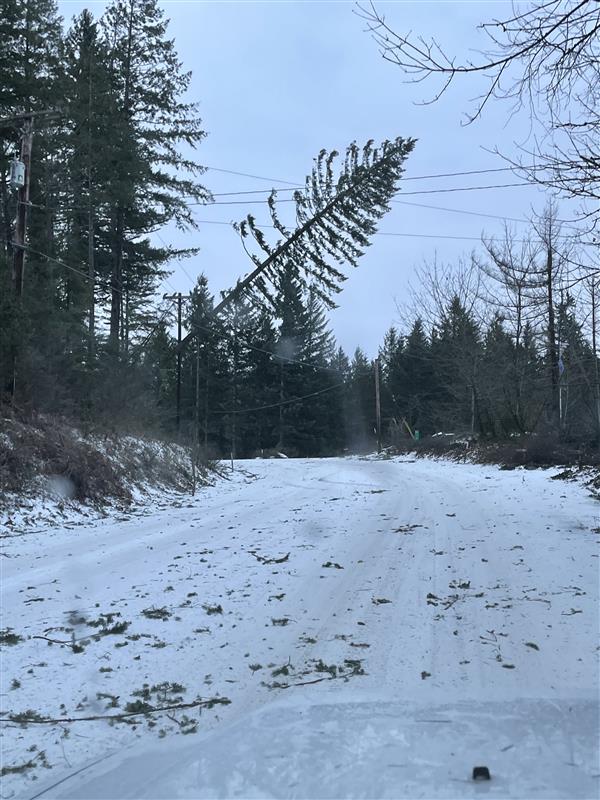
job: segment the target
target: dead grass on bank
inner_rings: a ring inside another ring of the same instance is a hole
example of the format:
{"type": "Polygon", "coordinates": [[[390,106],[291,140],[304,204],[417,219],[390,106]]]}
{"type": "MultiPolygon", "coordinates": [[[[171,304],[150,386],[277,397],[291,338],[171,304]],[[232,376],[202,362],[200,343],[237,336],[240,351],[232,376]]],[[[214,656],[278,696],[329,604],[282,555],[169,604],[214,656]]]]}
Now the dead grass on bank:
{"type": "MultiPolygon", "coordinates": [[[[96,432],[83,433],[63,419],[43,415],[22,419],[3,414],[0,420],[0,507],[6,506],[13,496],[31,497],[36,495],[59,496],[97,507],[116,502],[126,504],[131,503],[135,489],[160,488],[183,492],[191,490],[193,480],[189,447],[154,439],[96,432]]],[[[196,471],[196,480],[201,484],[206,483],[210,469],[196,471]]]]}
{"type": "Polygon", "coordinates": [[[592,443],[587,444],[566,442],[556,437],[545,435],[530,435],[499,442],[479,441],[467,434],[459,436],[447,435],[428,437],[418,442],[408,441],[397,444],[387,450],[387,454],[398,453],[409,453],[418,457],[439,457],[461,462],[498,465],[501,470],[551,468],[556,468],[561,471],[551,476],[554,480],[578,481],[588,488],[590,496],[600,501],[600,448],[592,443]]]}
{"type": "Polygon", "coordinates": [[[468,435],[443,435],[423,438],[420,442],[408,441],[397,446],[397,452],[412,452],[418,455],[441,456],[458,461],[467,461],[484,464],[496,464],[505,469],[512,469],[517,467],[534,468],[544,468],[561,466],[582,469],[587,467],[600,468],[600,449],[592,444],[571,443],[549,435],[536,435],[517,437],[509,440],[493,442],[476,439],[468,435]]]}

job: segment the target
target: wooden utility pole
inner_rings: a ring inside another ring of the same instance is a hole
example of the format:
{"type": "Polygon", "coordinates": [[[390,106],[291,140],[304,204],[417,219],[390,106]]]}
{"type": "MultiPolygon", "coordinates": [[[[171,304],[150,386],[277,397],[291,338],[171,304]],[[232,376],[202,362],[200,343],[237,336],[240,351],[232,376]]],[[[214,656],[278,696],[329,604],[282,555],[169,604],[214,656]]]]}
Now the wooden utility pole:
{"type": "Polygon", "coordinates": [[[547,329],[549,365],[551,392],[551,419],[556,419],[556,413],[558,409],[558,427],[560,432],[561,424],[561,398],[560,379],[558,363],[560,355],[560,350],[557,346],[556,323],[554,304],[554,286],[555,270],[554,259],[552,217],[548,217],[545,234],[546,257],[545,274],[544,278],[547,302],[548,325],[547,329]]]}
{"type": "Polygon", "coordinates": [[[31,162],[34,120],[39,119],[44,124],[60,119],[64,114],[58,110],[43,110],[41,111],[27,112],[9,117],[0,119],[0,129],[21,129],[21,145],[20,158],[25,167],[24,185],[18,190],[15,235],[12,243],[13,251],[13,266],[12,277],[15,293],[18,298],[22,297],[23,289],[27,224],[30,188],[31,162]]]}
{"type": "Polygon", "coordinates": [[[178,334],[177,339],[178,343],[177,352],[177,365],[176,388],[176,430],[178,434],[180,430],[181,404],[181,383],[182,361],[182,350],[181,346],[182,336],[182,293],[180,292],[171,295],[163,295],[163,299],[172,300],[177,300],[178,307],[177,314],[177,322],[178,334]]]}
{"type": "Polygon", "coordinates": [[[203,439],[204,451],[204,459],[208,460],[208,431],[209,409],[209,394],[210,362],[210,352],[207,346],[205,365],[204,401],[204,435],[203,439]]]}
{"type": "MultiPolygon", "coordinates": [[[[88,269],[89,291],[89,310],[88,333],[88,357],[90,368],[95,355],[95,273],[94,250],[94,219],[90,193],[88,201],[88,269]]],[[[91,180],[88,173],[88,192],[91,192],[91,180]]]]}
{"type": "MultiPolygon", "coordinates": [[[[0,130],[14,130],[20,128],[21,145],[20,150],[20,159],[24,165],[24,184],[18,189],[15,231],[12,241],[9,233],[11,226],[7,217],[7,243],[13,251],[12,284],[17,305],[21,302],[23,293],[27,226],[30,191],[31,163],[34,119],[38,118],[45,122],[49,122],[62,116],[62,112],[55,110],[44,111],[28,112],[0,119],[0,130]]],[[[17,348],[13,345],[12,358],[12,371],[9,377],[7,389],[11,399],[15,396],[18,354],[17,348]]],[[[6,196],[3,197],[6,205],[6,196]]]]}
{"type": "MultiPolygon", "coordinates": [[[[26,232],[27,226],[30,184],[33,131],[33,117],[27,116],[22,119],[20,158],[25,168],[24,181],[23,186],[18,189],[15,232],[14,239],[12,243],[13,251],[12,282],[15,299],[18,306],[21,302],[23,291],[25,259],[26,232]]],[[[9,395],[14,400],[17,382],[18,360],[18,347],[13,344],[11,359],[12,365],[8,388],[9,395]]]]}
{"type": "Polygon", "coordinates": [[[195,393],[194,425],[192,456],[193,492],[195,494],[196,480],[196,473],[199,463],[199,439],[200,435],[199,428],[200,410],[199,412],[200,396],[200,334],[198,331],[196,335],[195,393]]]}
{"type": "Polygon", "coordinates": [[[182,296],[179,292],[177,297],[178,307],[177,319],[178,333],[177,367],[176,403],[176,427],[177,433],[179,433],[180,427],[181,403],[181,378],[182,356],[181,348],[180,347],[182,335],[182,296]]]}
{"type": "Polygon", "coordinates": [[[232,399],[234,412],[231,416],[231,466],[233,472],[233,464],[234,460],[237,456],[236,444],[237,430],[237,413],[236,415],[238,401],[237,380],[238,358],[239,354],[238,349],[238,312],[239,304],[237,298],[234,301],[234,308],[233,325],[234,329],[233,352],[233,395],[232,399]]]}
{"type": "Polygon", "coordinates": [[[594,388],[596,412],[597,444],[600,448],[600,376],[599,372],[597,348],[596,329],[596,279],[592,278],[590,287],[591,295],[592,321],[592,345],[594,364],[594,388]]]}
{"type": "Polygon", "coordinates": [[[31,160],[33,133],[33,116],[23,117],[23,124],[21,138],[21,149],[20,158],[25,166],[25,175],[24,184],[18,191],[16,220],[13,257],[13,270],[12,275],[14,291],[17,298],[22,298],[24,275],[26,234],[30,188],[31,160]]]}
{"type": "Polygon", "coordinates": [[[88,153],[87,176],[88,202],[88,264],[89,292],[89,319],[88,342],[88,360],[91,369],[95,355],[95,270],[94,247],[94,219],[92,195],[92,154],[93,150],[92,137],[92,121],[93,105],[92,100],[93,90],[91,53],[88,68],[88,153]]]}
{"type": "Polygon", "coordinates": [[[382,449],[381,424],[381,414],[380,391],[380,360],[378,356],[374,361],[375,383],[375,392],[376,414],[377,447],[378,453],[381,453],[382,449]]]}

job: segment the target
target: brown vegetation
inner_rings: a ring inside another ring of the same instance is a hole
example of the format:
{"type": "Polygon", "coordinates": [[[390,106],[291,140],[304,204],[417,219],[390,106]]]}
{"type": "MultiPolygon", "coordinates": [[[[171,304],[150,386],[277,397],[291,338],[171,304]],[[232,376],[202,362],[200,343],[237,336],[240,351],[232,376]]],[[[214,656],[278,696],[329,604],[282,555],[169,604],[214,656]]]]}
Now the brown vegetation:
{"type": "Polygon", "coordinates": [[[0,421],[0,507],[9,504],[10,495],[31,496],[37,494],[52,495],[97,506],[110,502],[132,502],[132,489],[150,487],[186,491],[192,487],[191,461],[187,448],[162,441],[104,433],[83,433],[70,425],[63,419],[46,415],[36,415],[27,419],[5,415],[0,421]]]}

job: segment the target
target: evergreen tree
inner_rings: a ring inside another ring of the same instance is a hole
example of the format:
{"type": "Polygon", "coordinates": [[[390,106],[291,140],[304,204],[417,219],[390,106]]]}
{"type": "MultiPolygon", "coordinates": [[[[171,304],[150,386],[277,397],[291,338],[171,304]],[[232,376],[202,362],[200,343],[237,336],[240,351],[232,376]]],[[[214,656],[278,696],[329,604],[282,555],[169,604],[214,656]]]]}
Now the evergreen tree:
{"type": "Polygon", "coordinates": [[[299,455],[319,455],[330,452],[334,441],[339,442],[330,396],[334,391],[339,379],[330,367],[335,347],[318,293],[311,288],[304,292],[297,277],[290,271],[283,274],[279,284],[280,293],[277,302],[278,315],[280,320],[277,359],[279,370],[279,418],[277,447],[288,454],[299,455]]]}
{"type": "Polygon", "coordinates": [[[277,315],[280,320],[278,333],[277,356],[279,371],[279,411],[277,448],[291,454],[297,454],[296,426],[300,407],[292,401],[304,393],[302,365],[298,363],[302,340],[302,334],[306,326],[306,311],[303,303],[302,290],[299,281],[291,272],[285,271],[279,281],[279,293],[276,301],[277,315]]]}
{"type": "Polygon", "coordinates": [[[167,38],[167,20],[155,0],[115,0],[103,17],[101,23],[107,50],[116,110],[112,120],[111,155],[110,251],[111,277],[110,345],[114,353],[127,348],[130,302],[150,297],[164,266],[173,255],[168,249],[154,247],[148,238],[149,232],[171,221],[183,228],[197,227],[185,198],[206,202],[210,194],[195,179],[203,170],[197,163],[181,152],[182,147],[194,148],[204,137],[196,106],[182,100],[190,82],[190,73],[183,72],[172,40],[167,38]]]}
{"type": "Polygon", "coordinates": [[[60,159],[64,166],[61,198],[62,237],[60,255],[64,263],[77,266],[78,272],[63,269],[62,280],[64,284],[65,302],[64,315],[70,330],[69,334],[79,375],[78,396],[88,413],[93,413],[93,400],[98,378],[96,367],[97,341],[96,304],[97,286],[106,277],[106,230],[101,223],[106,215],[110,179],[106,143],[110,140],[113,109],[106,51],[100,40],[97,25],[87,10],[74,20],[65,40],[62,85],[65,109],[65,117],[61,126],[60,159]]]}
{"type": "Polygon", "coordinates": [[[314,455],[330,455],[336,437],[334,432],[337,421],[335,415],[335,407],[332,403],[336,384],[340,383],[340,378],[330,369],[330,363],[335,351],[335,343],[329,327],[323,306],[314,287],[310,287],[306,296],[305,324],[299,354],[304,364],[302,368],[303,379],[302,388],[302,395],[313,394],[297,406],[299,421],[296,433],[304,438],[303,453],[314,455]]]}
{"type": "Polygon", "coordinates": [[[568,293],[557,307],[557,325],[559,360],[559,405],[561,430],[564,435],[588,441],[595,433],[595,401],[593,389],[594,374],[593,363],[593,351],[584,338],[581,325],[575,315],[576,302],[568,293]]]}
{"type": "Polygon", "coordinates": [[[477,427],[478,403],[478,370],[482,352],[479,331],[476,323],[456,296],[450,303],[443,315],[435,337],[432,341],[432,359],[438,391],[436,399],[437,416],[442,430],[452,429],[476,431],[477,427]]]}
{"type": "Polygon", "coordinates": [[[405,341],[405,345],[402,357],[403,376],[406,386],[405,393],[406,399],[405,416],[413,431],[417,430],[422,433],[433,433],[433,424],[431,414],[431,400],[435,393],[435,378],[433,370],[431,349],[423,327],[422,321],[417,319],[405,341]]]}
{"type": "Polygon", "coordinates": [[[391,430],[397,427],[400,410],[403,405],[403,393],[406,385],[403,374],[402,355],[404,344],[403,339],[392,325],[385,334],[382,346],[379,351],[380,367],[380,388],[382,423],[384,427],[389,426],[391,430]]]}
{"type": "Polygon", "coordinates": [[[329,406],[331,422],[330,427],[331,436],[330,441],[331,449],[334,454],[339,454],[348,449],[349,391],[351,376],[351,368],[349,359],[342,348],[338,347],[329,363],[338,388],[329,394],[329,406]]]}
{"type": "Polygon", "coordinates": [[[505,329],[503,317],[496,313],[484,337],[480,376],[480,421],[483,434],[494,437],[505,436],[518,429],[519,422],[516,405],[515,345],[512,338],[505,329]]]}
{"type": "Polygon", "coordinates": [[[230,378],[225,341],[226,333],[221,320],[213,315],[214,300],[208,289],[207,278],[200,274],[191,296],[185,323],[194,336],[194,345],[184,351],[183,360],[182,415],[187,422],[192,439],[196,441],[204,458],[227,455],[229,441],[225,414],[227,407],[230,378]]]}
{"type": "Polygon", "coordinates": [[[373,368],[360,346],[355,351],[350,367],[350,376],[348,384],[347,415],[346,425],[347,429],[347,445],[354,452],[361,452],[372,448],[374,443],[375,417],[375,386],[373,368]]]}
{"type": "Polygon", "coordinates": [[[278,336],[271,315],[262,310],[253,317],[253,328],[245,328],[246,336],[245,344],[247,351],[246,357],[248,369],[244,390],[244,406],[248,409],[258,409],[254,411],[247,411],[243,416],[243,451],[245,455],[252,456],[274,448],[277,442],[279,423],[279,413],[278,404],[280,389],[280,367],[276,356],[278,336]]]}
{"type": "Polygon", "coordinates": [[[144,420],[144,428],[160,432],[176,433],[173,423],[173,414],[175,406],[176,388],[176,373],[175,368],[177,343],[169,332],[169,324],[173,319],[163,318],[158,321],[141,354],[142,362],[141,368],[143,372],[147,388],[141,395],[137,402],[143,401],[144,410],[142,416],[144,420]]]}

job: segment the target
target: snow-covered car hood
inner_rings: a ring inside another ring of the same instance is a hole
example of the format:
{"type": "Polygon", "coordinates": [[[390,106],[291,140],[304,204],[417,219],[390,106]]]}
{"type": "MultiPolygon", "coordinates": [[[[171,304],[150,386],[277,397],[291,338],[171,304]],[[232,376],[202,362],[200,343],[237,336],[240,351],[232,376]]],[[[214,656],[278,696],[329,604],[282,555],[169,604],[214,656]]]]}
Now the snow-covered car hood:
{"type": "Polygon", "coordinates": [[[69,776],[54,780],[27,797],[116,800],[126,798],[466,798],[486,796],[500,798],[588,798],[597,796],[599,783],[598,746],[598,704],[590,700],[519,700],[507,702],[474,702],[429,706],[391,700],[356,698],[345,702],[340,696],[312,704],[290,699],[268,705],[209,735],[163,740],[151,749],[132,748],[109,756],[69,776]],[[474,783],[471,774],[474,766],[488,766],[492,780],[474,783]]]}

